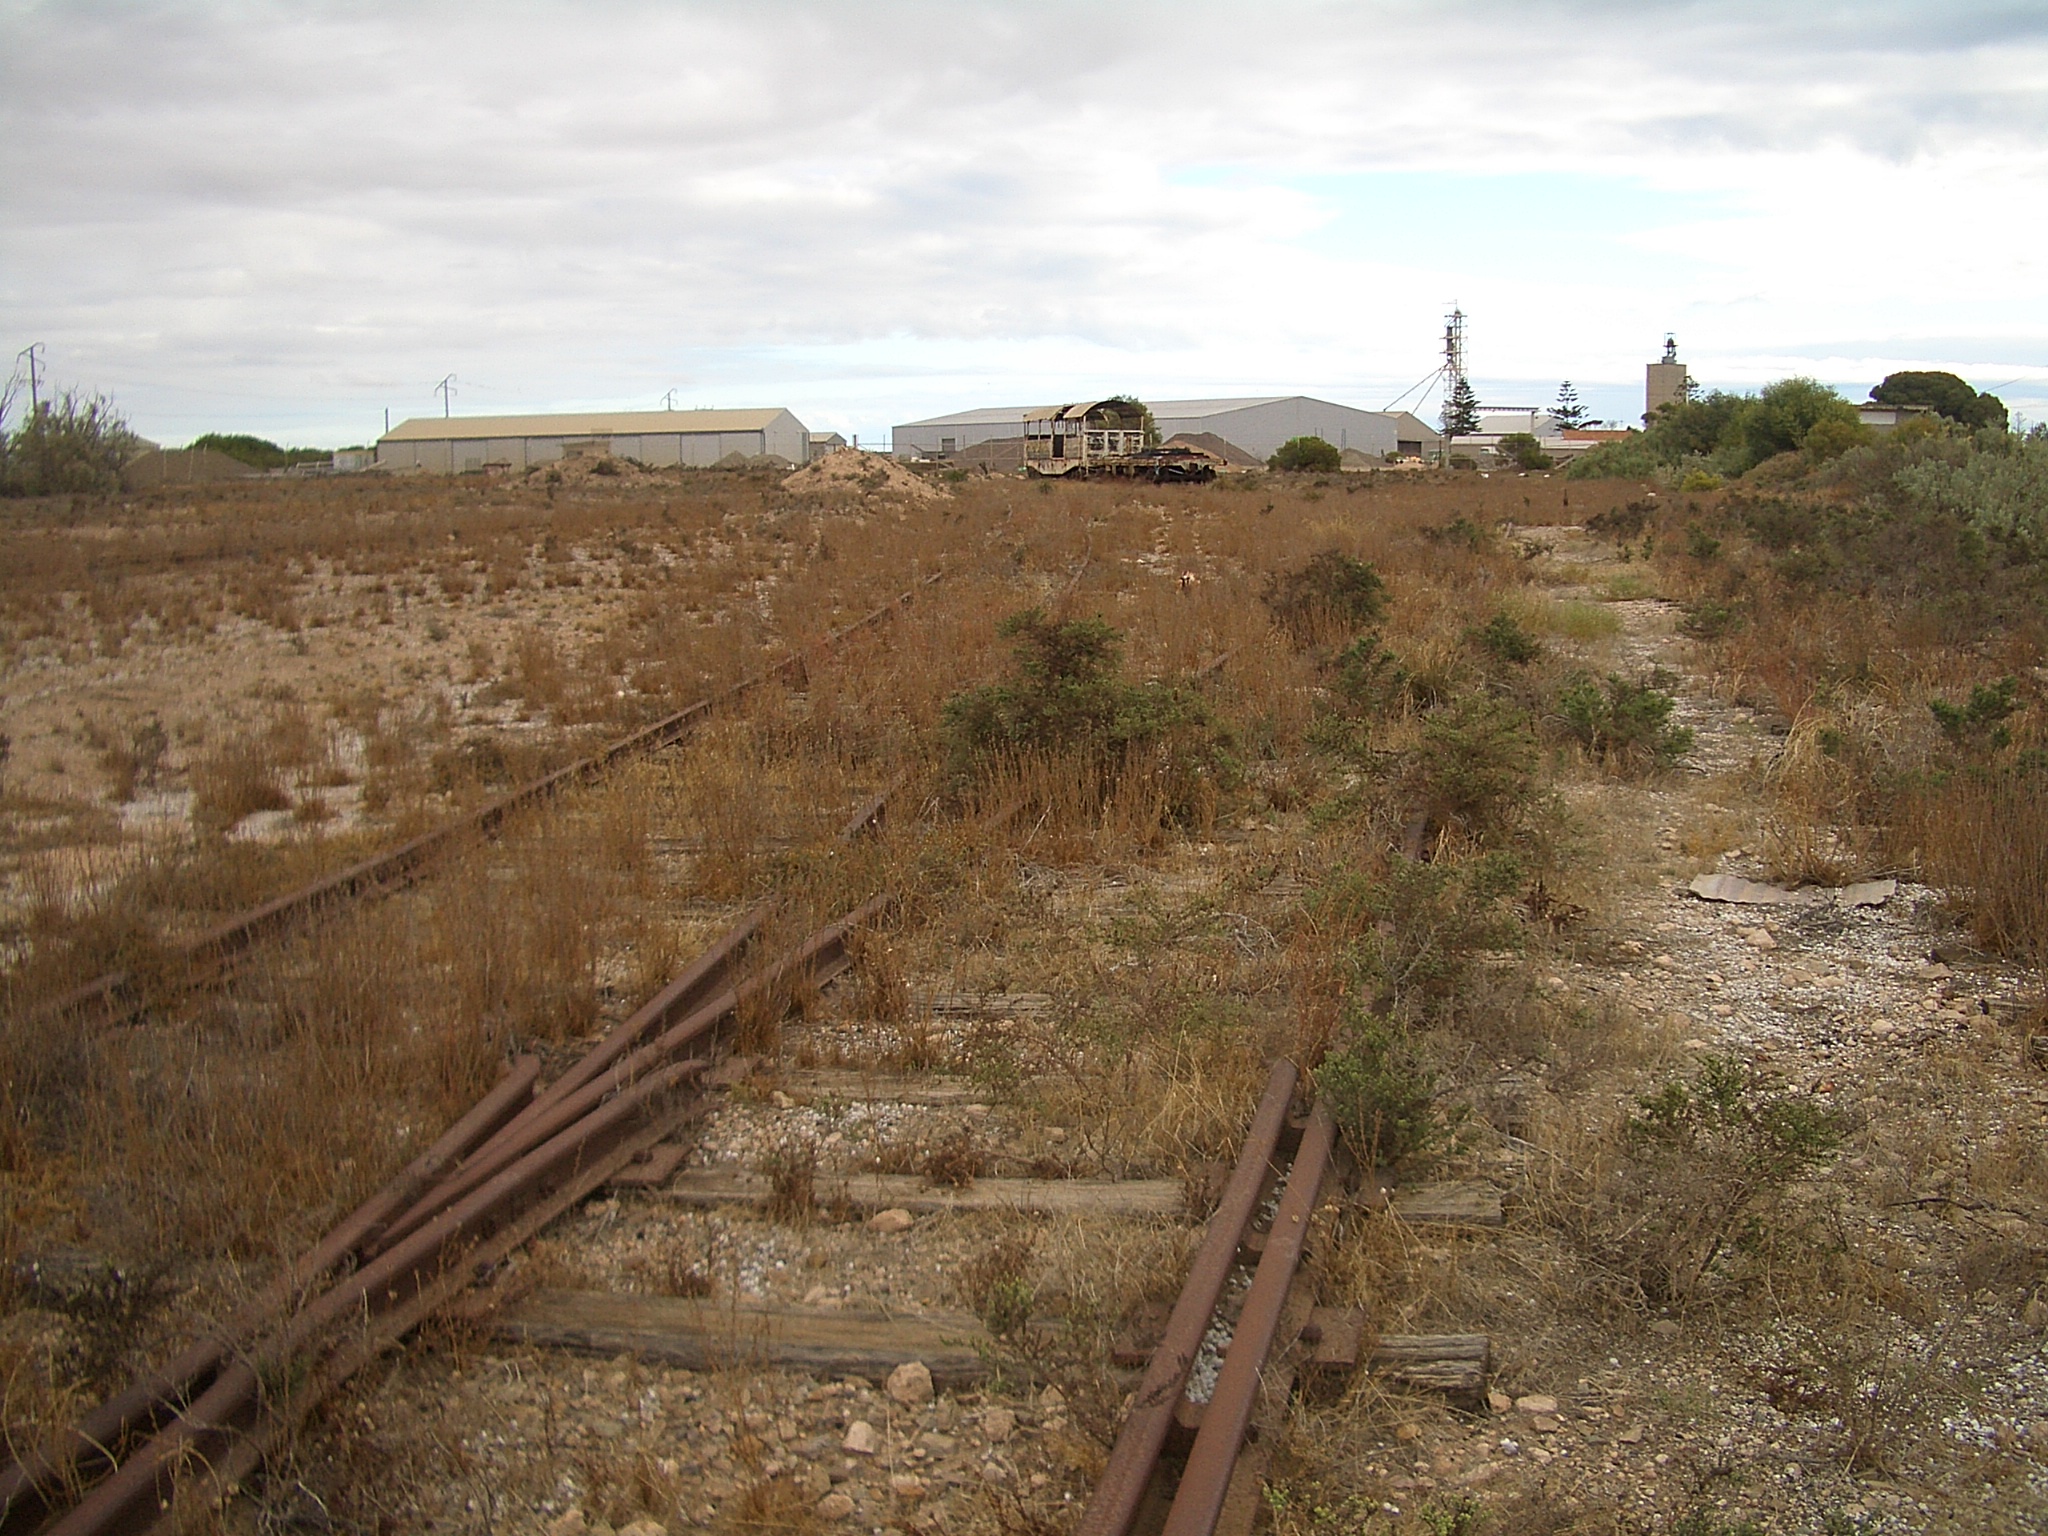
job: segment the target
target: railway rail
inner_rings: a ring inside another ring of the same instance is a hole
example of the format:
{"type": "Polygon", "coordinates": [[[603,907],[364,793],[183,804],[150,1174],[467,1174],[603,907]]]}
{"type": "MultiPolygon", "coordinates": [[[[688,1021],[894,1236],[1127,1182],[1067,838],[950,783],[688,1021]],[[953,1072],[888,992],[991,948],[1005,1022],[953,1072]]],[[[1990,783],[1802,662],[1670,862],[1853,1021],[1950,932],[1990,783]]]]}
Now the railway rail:
{"type": "MultiPolygon", "coordinates": [[[[592,783],[621,765],[677,744],[718,713],[767,683],[802,677],[810,659],[830,652],[856,634],[878,626],[912,603],[919,591],[944,577],[937,571],[873,611],[734,684],[655,721],[593,753],[491,799],[437,827],[263,903],[170,950],[173,989],[191,990],[220,983],[252,952],[336,910],[401,890],[455,850],[496,833],[515,815],[545,803],[564,790],[592,783]]],[[[98,1028],[118,1027],[142,1016],[154,1002],[154,990],[129,970],[103,973],[38,1007],[39,1018],[98,1028]]]]}
{"type": "MultiPolygon", "coordinates": [[[[538,1092],[539,1061],[520,1057],[477,1105],[222,1328],[90,1412],[66,1435],[0,1468],[0,1536],[122,1536],[173,1529],[180,1498],[220,1499],[239,1486],[328,1393],[523,1242],[690,1120],[692,1097],[719,1031],[745,1010],[799,980],[821,987],[850,965],[849,937],[885,912],[895,898],[884,892],[757,964],[751,952],[776,903],[758,904],[568,1070],[538,1092]]],[[[838,835],[848,842],[879,824],[900,781],[862,806],[838,835]]]]}
{"type": "MultiPolygon", "coordinates": [[[[81,1419],[69,1433],[0,1468],[0,1536],[158,1536],[175,1528],[190,1506],[229,1499],[350,1376],[499,1267],[516,1248],[704,1115],[720,1035],[743,1011],[784,996],[795,983],[821,988],[850,966],[849,938],[884,915],[896,897],[885,891],[776,953],[761,953],[777,902],[753,906],[647,1002],[547,1084],[531,1056],[510,1062],[499,1082],[435,1142],[225,1324],[81,1419]]],[[[1272,1063],[1235,1164],[1217,1192],[1183,1287],[1144,1361],[1114,1446],[1074,1528],[1082,1536],[1199,1536],[1250,1531],[1271,1449],[1303,1347],[1319,1341],[1304,1264],[1315,1216],[1343,1162],[1327,1108],[1303,1102],[1304,1068],[1285,1059],[1272,1063]],[[1222,1323],[1230,1334],[1205,1402],[1190,1399],[1190,1380],[1222,1323]]],[[[506,816],[628,757],[679,740],[706,714],[738,693],[803,662],[799,656],[432,833],[229,924],[241,937],[207,951],[214,976],[226,976],[236,954],[312,917],[327,904],[357,900],[411,879],[453,837],[487,833],[506,816]]],[[[900,780],[860,807],[838,835],[849,842],[876,826],[904,785],[900,780]]],[[[831,638],[877,623],[914,595],[913,590],[831,638]]],[[[1353,1319],[1350,1350],[1332,1357],[1356,1366],[1362,1325],[1353,1319]]],[[[1008,826],[1019,807],[1009,804],[988,819],[1008,826]]],[[[122,979],[102,978],[111,1000],[122,979]]]]}

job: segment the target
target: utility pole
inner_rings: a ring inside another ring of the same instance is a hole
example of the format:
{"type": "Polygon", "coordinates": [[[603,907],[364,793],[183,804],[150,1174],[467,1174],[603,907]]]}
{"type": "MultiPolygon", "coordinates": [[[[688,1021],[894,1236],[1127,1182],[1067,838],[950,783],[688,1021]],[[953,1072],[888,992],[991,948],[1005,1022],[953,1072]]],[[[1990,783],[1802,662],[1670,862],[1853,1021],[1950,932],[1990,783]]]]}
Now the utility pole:
{"type": "Polygon", "coordinates": [[[43,343],[32,343],[17,355],[17,361],[26,361],[31,392],[32,413],[31,420],[36,419],[40,412],[39,377],[38,368],[40,355],[45,349],[43,343]]]}
{"type": "Polygon", "coordinates": [[[444,420],[451,415],[451,399],[453,394],[457,392],[454,387],[456,377],[452,372],[443,378],[435,387],[435,391],[442,394],[444,403],[444,420]]]}
{"type": "Polygon", "coordinates": [[[675,410],[674,402],[676,391],[672,388],[665,393],[663,398],[664,404],[664,409],[671,412],[675,410]]]}

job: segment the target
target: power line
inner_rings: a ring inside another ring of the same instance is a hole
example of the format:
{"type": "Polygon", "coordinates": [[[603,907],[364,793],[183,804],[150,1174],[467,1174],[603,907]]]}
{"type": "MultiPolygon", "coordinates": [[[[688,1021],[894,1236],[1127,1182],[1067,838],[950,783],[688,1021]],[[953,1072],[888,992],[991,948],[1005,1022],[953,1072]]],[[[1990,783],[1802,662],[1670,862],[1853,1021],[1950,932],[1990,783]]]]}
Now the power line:
{"type": "Polygon", "coordinates": [[[444,420],[452,414],[451,405],[452,396],[457,392],[454,386],[456,377],[451,371],[433,389],[442,395],[444,406],[444,420]]]}

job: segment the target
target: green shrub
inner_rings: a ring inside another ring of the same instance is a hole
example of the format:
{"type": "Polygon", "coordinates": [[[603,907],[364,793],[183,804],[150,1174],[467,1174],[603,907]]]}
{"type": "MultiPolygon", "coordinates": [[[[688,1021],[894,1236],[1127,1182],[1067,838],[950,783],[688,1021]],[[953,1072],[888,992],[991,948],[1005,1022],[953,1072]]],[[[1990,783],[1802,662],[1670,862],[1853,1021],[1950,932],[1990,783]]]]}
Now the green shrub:
{"type": "Polygon", "coordinates": [[[1692,638],[1706,640],[1720,638],[1740,628],[1743,622],[1741,612],[1729,604],[1711,599],[1702,599],[1688,606],[1678,625],[1681,632],[1692,638]]]}
{"type": "Polygon", "coordinates": [[[1643,434],[1633,432],[1621,441],[1602,443],[1573,459],[1564,472],[1567,479],[1591,479],[1612,478],[1648,481],[1655,476],[1662,463],[1655,450],[1645,440],[1643,434]]]}
{"type": "Polygon", "coordinates": [[[1705,1056],[1692,1083],[1670,1080],[1657,1093],[1643,1097],[1625,1127],[1625,1160],[1606,1193],[1608,1217],[1620,1226],[1604,1235],[1608,1254],[1643,1299],[1657,1305],[1697,1296],[1720,1260],[1737,1246],[1760,1244],[1771,1237],[1759,1219],[1792,1183],[1823,1163],[1840,1145],[1846,1129],[1838,1113],[1807,1096],[1772,1091],[1750,1068],[1732,1058],[1705,1056]]]}
{"type": "Polygon", "coordinates": [[[1388,713],[1406,685],[1406,675],[1394,653],[1384,648],[1375,632],[1358,637],[1338,655],[1331,667],[1331,685],[1336,696],[1353,713],[1388,713]]]}
{"type": "Polygon", "coordinates": [[[1806,433],[1801,441],[1801,450],[1813,463],[1824,463],[1834,460],[1868,440],[1871,433],[1858,422],[1830,417],[1816,422],[1806,433]]]}
{"type": "Polygon", "coordinates": [[[1711,562],[1721,554],[1721,541],[1709,534],[1696,523],[1687,527],[1687,553],[1691,558],[1704,562],[1711,562]]]}
{"type": "Polygon", "coordinates": [[[1568,733],[1594,757],[1609,766],[1636,770],[1669,769],[1692,747],[1692,731],[1669,723],[1676,701],[1655,684],[1659,680],[1635,681],[1611,674],[1603,682],[1579,672],[1566,681],[1557,698],[1557,711],[1568,733]]]}
{"type": "Polygon", "coordinates": [[[1308,435],[1289,439],[1268,459],[1268,468],[1279,471],[1308,472],[1336,472],[1343,466],[1340,449],[1318,436],[1308,435]]]}
{"type": "Polygon", "coordinates": [[[1301,569],[1270,578],[1261,597],[1277,623],[1304,649],[1315,644],[1333,627],[1352,635],[1377,623],[1386,609],[1387,589],[1374,567],[1339,550],[1329,549],[1314,554],[1301,569]]]}
{"type": "Polygon", "coordinates": [[[1543,643],[1528,632],[1507,612],[1497,612],[1486,624],[1468,631],[1467,639],[1488,656],[1505,665],[1517,667],[1525,666],[1540,657],[1544,651],[1543,643]]]}
{"type": "Polygon", "coordinates": [[[955,784],[964,783],[986,760],[1006,754],[1079,751],[1107,782],[1135,760],[1141,749],[1165,754],[1154,766],[1168,786],[1169,811],[1178,819],[1189,814],[1197,780],[1217,785],[1232,775],[1227,736],[1201,699],[1188,688],[1164,683],[1130,684],[1118,676],[1120,633],[1098,618],[1054,621],[1035,608],[1012,615],[999,625],[998,633],[1013,644],[1011,677],[956,694],[942,707],[941,732],[955,784]]]}
{"type": "Polygon", "coordinates": [[[1423,538],[1432,544],[1445,544],[1475,552],[1485,548],[1489,540],[1488,532],[1463,514],[1459,514],[1446,523],[1420,529],[1423,538]]]}
{"type": "Polygon", "coordinates": [[[1390,1007],[1442,1005],[1460,994],[1480,953],[1519,950],[1525,931],[1514,899],[1526,878],[1522,861],[1506,853],[1494,852],[1458,862],[1422,863],[1398,860],[1380,880],[1339,879],[1321,895],[1321,903],[1338,903],[1374,920],[1353,949],[1352,962],[1361,983],[1383,995],[1390,1007]]]}
{"type": "Polygon", "coordinates": [[[1523,471],[1547,470],[1553,466],[1554,461],[1534,435],[1526,432],[1504,434],[1496,443],[1496,454],[1523,471]]]}
{"type": "Polygon", "coordinates": [[[995,1337],[1008,1339],[1026,1329],[1038,1295],[1030,1277],[1033,1241],[1030,1232],[998,1237],[989,1247],[964,1262],[959,1269],[959,1284],[965,1299],[995,1337]]]}
{"type": "Polygon", "coordinates": [[[1959,521],[2033,559],[2048,550],[2048,434],[2037,428],[2024,439],[1991,436],[1945,452],[1936,447],[1895,471],[1894,483],[1902,511],[1959,521]]]}
{"type": "Polygon", "coordinates": [[[1503,701],[1468,692],[1428,715],[1410,774],[1410,787],[1434,823],[1457,825],[1482,844],[1497,841],[1521,826],[1534,793],[1538,746],[1521,712],[1503,701]]]}
{"type": "Polygon", "coordinates": [[[1976,684],[1967,703],[1959,705],[1937,698],[1929,699],[1929,709],[1945,737],[1957,748],[1975,755],[1984,755],[2010,746],[2011,732],[2003,722],[2019,709],[2016,678],[2008,676],[1991,685],[1976,684]]]}
{"type": "Polygon", "coordinates": [[[46,401],[10,432],[4,422],[10,400],[0,396],[0,495],[104,494],[119,489],[121,467],[142,445],[110,402],[104,397],[67,391],[53,401],[46,401]]]}
{"type": "Polygon", "coordinates": [[[1446,1126],[1435,1102],[1436,1077],[1420,1061],[1403,1033],[1385,1019],[1367,1017],[1352,1020],[1339,1047],[1328,1052],[1314,1074],[1316,1088],[1346,1146],[1364,1168],[1393,1165],[1427,1150],[1441,1138],[1446,1126]]]}

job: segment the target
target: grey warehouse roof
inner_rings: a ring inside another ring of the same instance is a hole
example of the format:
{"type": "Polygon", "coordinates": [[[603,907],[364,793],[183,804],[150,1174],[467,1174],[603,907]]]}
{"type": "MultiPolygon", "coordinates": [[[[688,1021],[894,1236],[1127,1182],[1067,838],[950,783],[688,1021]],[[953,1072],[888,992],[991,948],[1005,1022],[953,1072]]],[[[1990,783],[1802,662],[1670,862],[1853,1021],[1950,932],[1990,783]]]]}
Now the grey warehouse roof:
{"type": "Polygon", "coordinates": [[[426,441],[535,437],[569,437],[643,434],[740,432],[764,430],[787,412],[780,408],[754,409],[573,413],[451,418],[417,418],[406,420],[379,440],[385,442],[426,441]]]}
{"type": "MultiPolygon", "coordinates": [[[[1049,407],[1014,406],[980,408],[903,423],[904,427],[914,428],[960,426],[1005,425],[1020,423],[1027,415],[1046,413],[1049,407]]],[[[1301,396],[1275,396],[1200,400],[1144,401],[1156,417],[1183,417],[1212,415],[1227,411],[1271,404],[1301,396]]]]}

